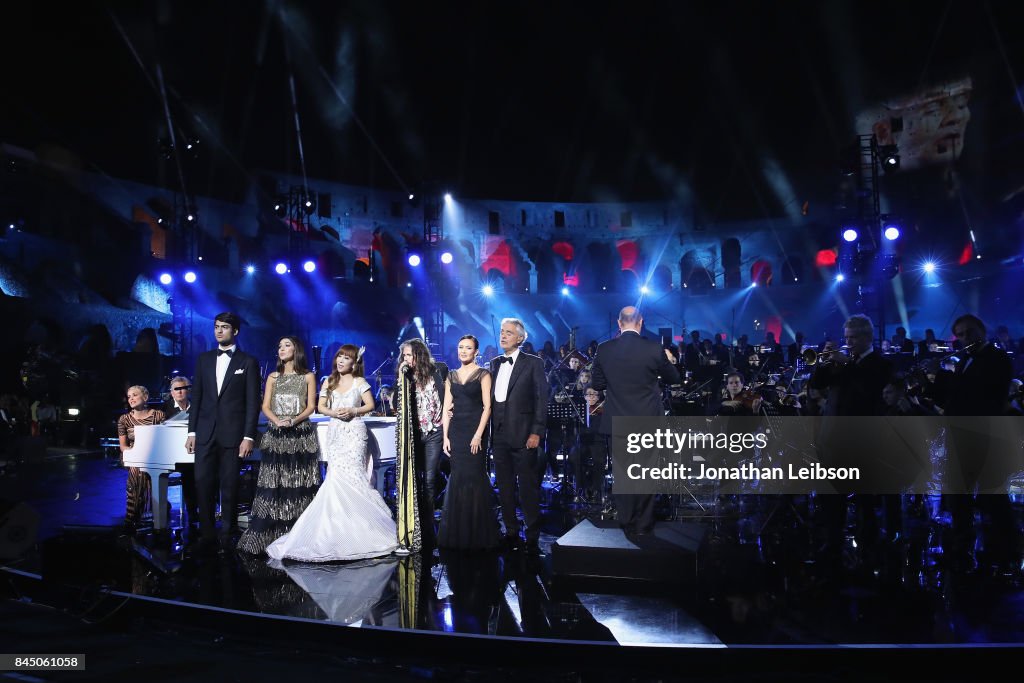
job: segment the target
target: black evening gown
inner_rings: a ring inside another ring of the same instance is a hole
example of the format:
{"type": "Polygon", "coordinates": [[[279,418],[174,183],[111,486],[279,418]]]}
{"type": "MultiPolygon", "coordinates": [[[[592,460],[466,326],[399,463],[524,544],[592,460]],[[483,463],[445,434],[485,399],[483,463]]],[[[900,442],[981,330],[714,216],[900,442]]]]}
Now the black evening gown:
{"type": "Polygon", "coordinates": [[[494,510],[494,494],[486,469],[486,454],[487,434],[483,436],[481,449],[475,454],[470,453],[470,442],[479,424],[483,408],[481,379],[489,372],[481,367],[463,385],[455,372],[449,374],[453,404],[453,413],[448,432],[451,449],[451,473],[447,486],[438,536],[438,547],[456,549],[485,549],[497,547],[500,540],[500,532],[494,510]]]}

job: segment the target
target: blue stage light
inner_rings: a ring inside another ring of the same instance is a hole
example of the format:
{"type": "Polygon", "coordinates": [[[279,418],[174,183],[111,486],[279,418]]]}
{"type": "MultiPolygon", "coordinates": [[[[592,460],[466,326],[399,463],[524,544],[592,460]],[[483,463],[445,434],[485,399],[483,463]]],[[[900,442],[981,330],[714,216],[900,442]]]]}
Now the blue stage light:
{"type": "Polygon", "coordinates": [[[927,273],[931,274],[936,270],[936,266],[933,262],[929,261],[930,262],[925,262],[923,266],[923,270],[927,273]]]}
{"type": "Polygon", "coordinates": [[[493,295],[494,291],[493,287],[490,285],[484,285],[482,289],[483,296],[489,297],[493,295]]]}
{"type": "Polygon", "coordinates": [[[852,228],[847,228],[842,232],[843,239],[847,242],[852,242],[856,241],[858,237],[858,233],[856,229],[852,228]]]}
{"type": "Polygon", "coordinates": [[[159,277],[160,283],[164,285],[170,285],[173,281],[173,277],[168,273],[162,273],[159,277]]]}
{"type": "Polygon", "coordinates": [[[288,272],[288,266],[284,262],[280,262],[275,265],[275,272],[282,275],[288,272]]]}
{"type": "Polygon", "coordinates": [[[884,228],[884,235],[887,240],[892,241],[898,239],[900,235],[900,231],[898,227],[894,225],[890,225],[884,228]]]}
{"type": "Polygon", "coordinates": [[[453,260],[453,256],[451,252],[446,251],[441,254],[440,260],[444,264],[451,264],[453,260]]]}
{"type": "Polygon", "coordinates": [[[305,272],[310,273],[314,272],[316,269],[316,264],[313,260],[308,260],[303,263],[303,268],[305,272]]]}
{"type": "Polygon", "coordinates": [[[417,254],[413,253],[408,256],[408,264],[413,267],[418,267],[421,262],[421,257],[417,254]]]}
{"type": "Polygon", "coordinates": [[[563,287],[561,291],[562,295],[564,296],[568,296],[569,294],[569,288],[567,287],[563,287]]]}
{"type": "Polygon", "coordinates": [[[650,290],[647,285],[642,285],[640,288],[640,293],[643,294],[648,294],[650,290]]]}
{"type": "Polygon", "coordinates": [[[452,202],[452,195],[449,193],[445,193],[444,196],[444,200],[447,204],[452,202]]]}
{"type": "Polygon", "coordinates": [[[843,282],[845,278],[843,274],[841,273],[840,273],[835,276],[835,281],[838,282],[843,282]]]}
{"type": "Polygon", "coordinates": [[[245,271],[247,274],[251,275],[255,273],[255,266],[254,266],[250,264],[246,266],[245,271]]]}
{"type": "Polygon", "coordinates": [[[184,274],[183,279],[188,283],[194,283],[197,279],[197,274],[193,271],[188,271],[184,274]]]}

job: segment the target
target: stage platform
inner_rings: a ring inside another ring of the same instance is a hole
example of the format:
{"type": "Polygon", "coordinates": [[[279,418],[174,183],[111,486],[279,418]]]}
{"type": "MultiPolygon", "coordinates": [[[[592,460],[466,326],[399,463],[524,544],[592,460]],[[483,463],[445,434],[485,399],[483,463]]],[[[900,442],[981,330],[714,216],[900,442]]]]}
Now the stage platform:
{"type": "Polygon", "coordinates": [[[658,522],[652,533],[630,541],[615,521],[584,519],[551,545],[552,573],[557,577],[580,577],[668,583],[692,583],[696,580],[699,551],[707,532],[705,525],[692,522],[658,522]]]}
{"type": "Polygon", "coordinates": [[[390,670],[396,679],[424,672],[442,679],[617,680],[715,680],[725,671],[736,680],[851,679],[849,672],[869,667],[878,674],[899,662],[903,680],[958,680],[977,678],[979,660],[1024,657],[1024,576],[1019,568],[993,565],[990,551],[977,550],[968,560],[943,551],[943,537],[949,532],[936,505],[907,500],[903,509],[905,529],[899,541],[855,546],[851,533],[839,555],[822,549],[822,517],[815,500],[790,499],[784,507],[768,496],[739,496],[731,513],[694,523],[660,520],[652,537],[633,543],[595,511],[551,508],[544,515],[539,559],[524,552],[450,552],[329,565],[274,564],[226,549],[222,554],[201,556],[174,514],[170,534],[126,533],[114,523],[123,509],[125,472],[96,457],[50,459],[0,479],[0,499],[18,497],[42,515],[37,544],[0,570],[0,635],[14,652],[68,651],[77,642],[92,656],[89,671],[112,680],[147,667],[157,670],[175,664],[176,647],[191,649],[183,680],[209,680],[224,655],[242,672],[252,670],[252,652],[260,652],[267,670],[346,671],[359,677],[390,670]],[[70,616],[78,626],[42,626],[58,615],[70,616]],[[216,657],[199,654],[203,642],[218,653],[216,657]]]}

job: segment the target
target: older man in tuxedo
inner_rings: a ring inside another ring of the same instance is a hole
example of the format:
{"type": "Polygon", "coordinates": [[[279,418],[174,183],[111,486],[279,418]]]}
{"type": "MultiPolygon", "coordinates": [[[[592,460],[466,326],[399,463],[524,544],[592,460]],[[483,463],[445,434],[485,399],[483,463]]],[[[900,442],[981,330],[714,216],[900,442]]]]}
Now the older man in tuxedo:
{"type": "MultiPolygon", "coordinates": [[[[176,417],[179,420],[187,420],[192,401],[191,397],[192,383],[186,376],[176,376],[170,380],[170,396],[164,405],[164,412],[168,420],[176,417]]],[[[177,463],[174,468],[181,473],[181,480],[183,508],[187,515],[189,527],[198,525],[198,500],[195,479],[195,468],[194,463],[177,463]]]]}
{"type": "MultiPolygon", "coordinates": [[[[627,306],[621,310],[618,318],[619,336],[600,345],[593,366],[593,387],[598,390],[607,390],[600,432],[609,436],[612,432],[612,419],[617,416],[664,416],[664,410],[659,380],[669,384],[679,384],[680,378],[671,353],[656,341],[642,338],[643,318],[637,307],[627,306]]],[[[616,499],[618,520],[628,538],[647,535],[654,529],[654,494],[617,494],[616,499]]],[[[618,449],[613,448],[613,456],[618,449]]]]}
{"type": "Polygon", "coordinates": [[[218,343],[218,349],[200,354],[197,360],[192,400],[189,412],[189,431],[186,442],[187,452],[195,454],[196,485],[198,494],[200,530],[204,544],[208,547],[215,545],[217,538],[214,513],[219,480],[222,523],[221,535],[226,541],[237,534],[237,508],[239,461],[252,453],[255,443],[260,402],[260,371],[257,359],[237,349],[236,340],[241,324],[239,317],[233,313],[225,312],[215,316],[214,335],[218,343]]]}
{"type": "Polygon", "coordinates": [[[951,418],[947,434],[947,461],[944,470],[943,489],[948,495],[943,502],[952,513],[953,543],[949,546],[951,562],[967,564],[974,545],[974,507],[978,508],[992,528],[985,536],[985,553],[994,565],[1012,566],[1020,563],[1017,554],[1020,537],[1007,490],[1008,480],[1021,466],[1018,447],[997,437],[987,429],[993,418],[1005,415],[1008,407],[1008,389],[1012,376],[1012,361],[1003,349],[987,340],[985,324],[978,316],[966,313],[954,321],[952,330],[962,349],[952,373],[941,373],[938,378],[944,389],[943,413],[951,418]],[[970,420],[957,420],[956,417],[970,417],[970,420]]]}
{"type": "Polygon", "coordinates": [[[503,353],[490,361],[490,371],[494,380],[492,384],[492,444],[495,466],[495,473],[506,531],[505,543],[511,550],[520,546],[520,527],[516,512],[516,485],[518,479],[519,497],[524,519],[527,550],[532,554],[539,554],[540,512],[540,473],[538,467],[538,446],[546,425],[548,387],[542,358],[523,352],[520,348],[528,336],[522,321],[514,318],[504,318],[501,324],[498,341],[503,353]]]}

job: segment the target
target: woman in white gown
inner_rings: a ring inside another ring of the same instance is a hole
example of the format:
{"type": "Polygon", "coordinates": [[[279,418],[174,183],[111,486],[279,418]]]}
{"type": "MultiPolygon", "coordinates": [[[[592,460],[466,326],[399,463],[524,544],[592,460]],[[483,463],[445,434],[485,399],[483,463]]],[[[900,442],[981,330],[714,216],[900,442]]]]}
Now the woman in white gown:
{"type": "Polygon", "coordinates": [[[332,360],[333,371],[322,387],[318,406],[321,413],[331,418],[323,450],[328,466],[327,475],[316,496],[289,532],[267,547],[266,553],[275,560],[288,559],[311,562],[354,560],[388,555],[397,548],[396,526],[389,508],[369,480],[367,430],[360,416],[374,410],[374,402],[370,386],[363,377],[362,350],[352,345],[343,345],[332,360]]]}

